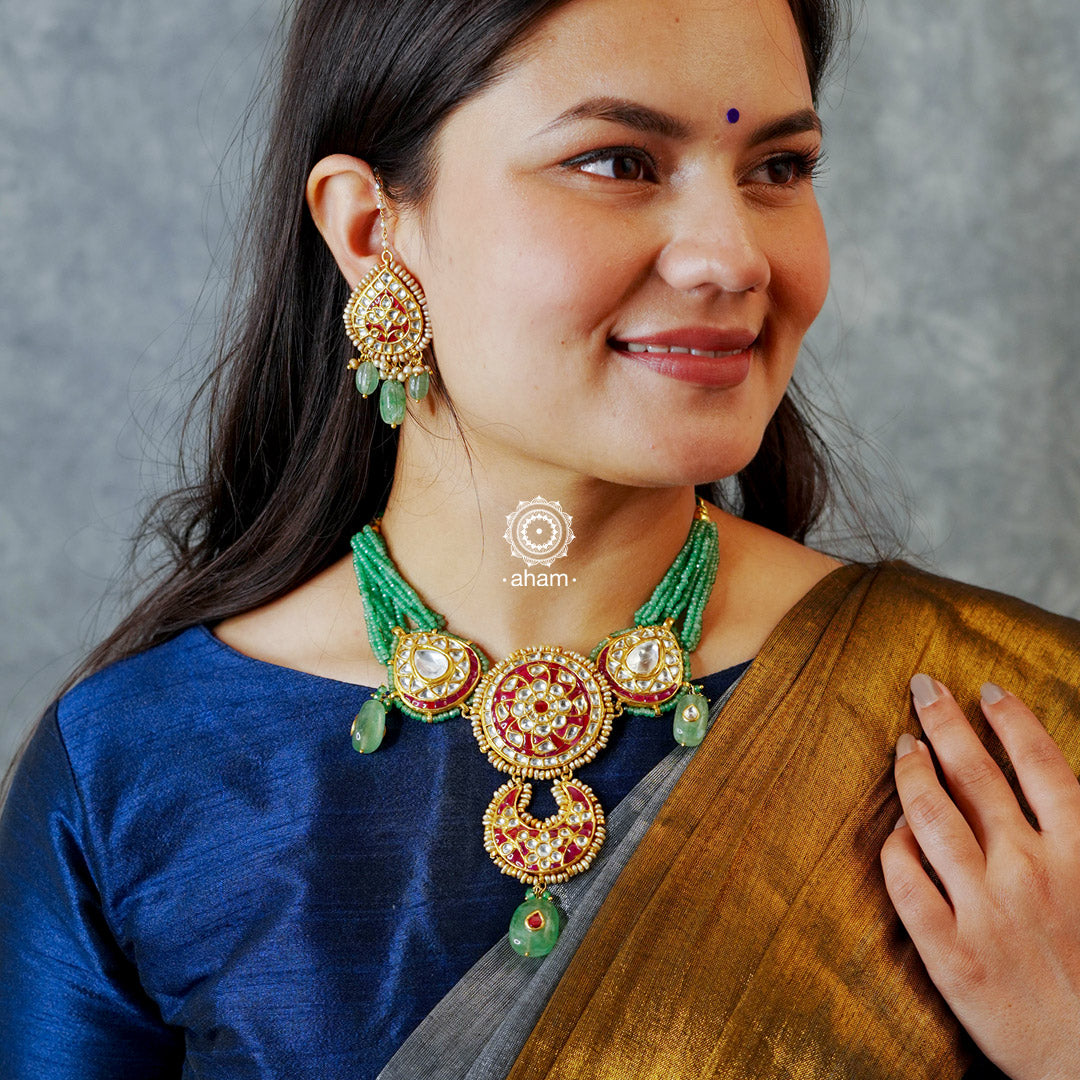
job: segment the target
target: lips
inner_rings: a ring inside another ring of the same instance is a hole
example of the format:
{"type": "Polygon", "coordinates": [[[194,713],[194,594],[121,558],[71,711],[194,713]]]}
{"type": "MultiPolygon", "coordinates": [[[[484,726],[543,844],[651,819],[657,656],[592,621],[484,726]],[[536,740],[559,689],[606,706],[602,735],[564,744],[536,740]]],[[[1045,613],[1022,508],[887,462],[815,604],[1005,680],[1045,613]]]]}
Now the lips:
{"type": "Polygon", "coordinates": [[[758,332],[748,328],[723,328],[691,327],[639,335],[631,338],[609,340],[610,347],[635,362],[671,378],[701,386],[731,388],[741,383],[749,373],[753,349],[758,340],[758,332]]]}
{"type": "Polygon", "coordinates": [[[613,339],[612,346],[618,350],[638,354],[644,353],[676,355],[698,355],[702,354],[735,355],[749,349],[757,340],[759,332],[748,328],[722,328],[690,327],[613,339]]]}

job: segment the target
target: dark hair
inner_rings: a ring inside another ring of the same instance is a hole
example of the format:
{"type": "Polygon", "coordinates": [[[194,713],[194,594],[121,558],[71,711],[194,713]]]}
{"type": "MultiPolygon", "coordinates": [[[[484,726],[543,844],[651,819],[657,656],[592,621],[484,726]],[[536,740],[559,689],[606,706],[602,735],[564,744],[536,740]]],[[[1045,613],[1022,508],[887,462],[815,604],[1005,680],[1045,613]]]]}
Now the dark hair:
{"type": "MultiPolygon", "coordinates": [[[[89,657],[73,679],[169,638],[190,626],[249,610],[287,593],[347,552],[349,537],[384,506],[393,476],[397,434],[377,419],[375,396],[363,403],[343,374],[351,351],[340,321],[349,290],[311,218],[304,199],[306,177],[319,159],[337,151],[357,156],[380,169],[389,195],[402,204],[422,204],[434,178],[433,142],[441,123],[453,109],[499,77],[530,30],[564,0],[298,0],[283,54],[281,87],[241,241],[213,367],[187,417],[185,435],[200,425],[206,433],[195,479],[157,502],[144,522],[137,544],[164,540],[155,586],[89,657]]],[[[824,445],[802,416],[794,389],[786,395],[767,428],[759,454],[737,477],[732,495],[703,486],[699,493],[722,499],[743,517],[801,541],[824,510],[829,489],[824,445]]],[[[838,0],[788,0],[801,36],[814,99],[838,37],[838,0]]],[[[433,393],[457,416],[435,379],[433,393]]]]}

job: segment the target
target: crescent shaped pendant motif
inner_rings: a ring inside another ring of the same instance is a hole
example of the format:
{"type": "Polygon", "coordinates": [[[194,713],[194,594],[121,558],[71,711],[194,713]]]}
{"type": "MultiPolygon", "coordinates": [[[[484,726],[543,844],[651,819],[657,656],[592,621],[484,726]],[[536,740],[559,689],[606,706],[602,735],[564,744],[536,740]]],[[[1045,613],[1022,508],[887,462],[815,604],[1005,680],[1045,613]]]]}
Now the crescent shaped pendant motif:
{"type": "Polygon", "coordinates": [[[531,785],[524,780],[512,779],[497,790],[484,816],[484,840],[485,848],[502,873],[516,877],[527,884],[551,883],[564,881],[588,868],[602,845],[605,834],[603,810],[590,788],[575,779],[556,780],[551,787],[559,809],[556,814],[539,821],[525,810],[531,797],[531,785]]]}

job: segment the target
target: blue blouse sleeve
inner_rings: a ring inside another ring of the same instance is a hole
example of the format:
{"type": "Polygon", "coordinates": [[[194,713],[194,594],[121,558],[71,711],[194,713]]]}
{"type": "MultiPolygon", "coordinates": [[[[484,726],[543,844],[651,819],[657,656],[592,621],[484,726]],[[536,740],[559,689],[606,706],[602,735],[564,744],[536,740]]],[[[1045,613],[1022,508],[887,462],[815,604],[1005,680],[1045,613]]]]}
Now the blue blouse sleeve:
{"type": "Polygon", "coordinates": [[[180,1077],[185,1051],[181,1032],[164,1024],[157,1008],[142,989],[135,968],[118,945],[105,917],[78,791],[58,725],[55,705],[39,724],[16,771],[0,820],[0,1074],[7,1080],[149,1080],[180,1077]]]}

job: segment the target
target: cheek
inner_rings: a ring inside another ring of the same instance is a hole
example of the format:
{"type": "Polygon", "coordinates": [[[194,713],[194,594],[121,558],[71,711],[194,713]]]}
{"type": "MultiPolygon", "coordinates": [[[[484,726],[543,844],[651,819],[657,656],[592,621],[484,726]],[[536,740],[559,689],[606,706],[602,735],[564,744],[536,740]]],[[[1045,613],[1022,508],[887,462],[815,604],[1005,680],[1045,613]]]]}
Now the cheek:
{"type": "Polygon", "coordinates": [[[578,343],[615,307],[619,294],[612,281],[619,260],[603,248],[611,239],[592,222],[592,229],[565,212],[554,210],[550,202],[535,206],[526,200],[506,208],[506,213],[493,218],[501,222],[499,233],[485,237],[484,266],[476,268],[499,297],[496,303],[504,339],[515,340],[520,348],[541,348],[578,343]]]}
{"type": "Polygon", "coordinates": [[[778,317],[789,331],[801,337],[820,313],[828,291],[830,272],[830,260],[826,234],[820,213],[815,212],[802,229],[792,230],[776,248],[777,253],[772,261],[774,288],[778,317]]]}
{"type": "MultiPolygon", "coordinates": [[[[606,253],[594,226],[591,234],[571,216],[521,200],[485,206],[484,222],[498,223],[495,227],[468,221],[469,229],[440,229],[438,248],[430,253],[426,275],[436,354],[448,380],[465,390],[467,384],[483,383],[489,395],[511,383],[518,397],[542,380],[547,395],[558,391],[560,368],[571,386],[598,376],[598,369],[581,364],[580,350],[583,340],[603,345],[605,321],[615,309],[625,289],[615,279],[619,262],[616,252],[606,253]]],[[[461,220],[448,214],[444,221],[461,220]]]]}

